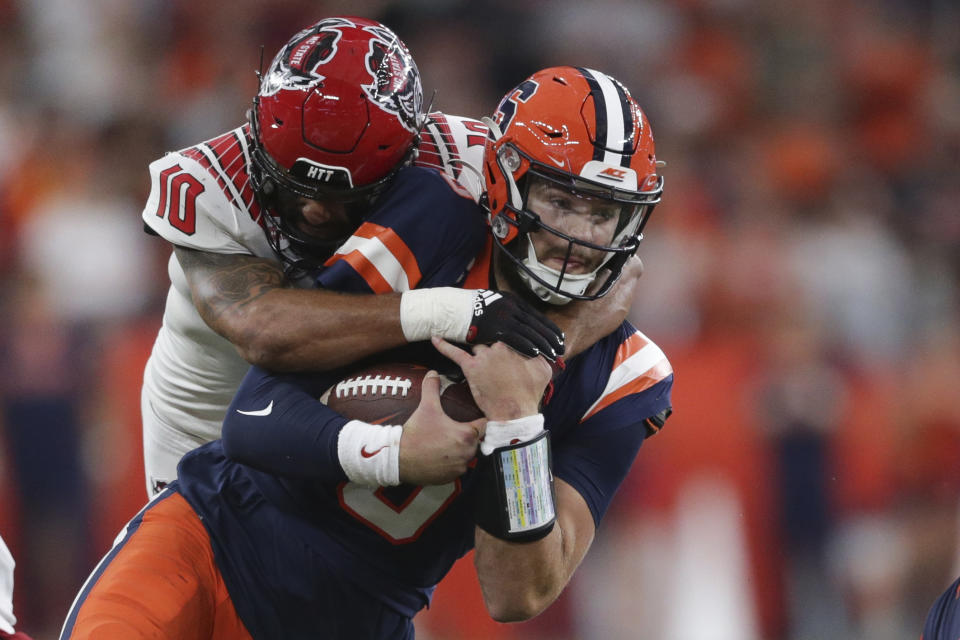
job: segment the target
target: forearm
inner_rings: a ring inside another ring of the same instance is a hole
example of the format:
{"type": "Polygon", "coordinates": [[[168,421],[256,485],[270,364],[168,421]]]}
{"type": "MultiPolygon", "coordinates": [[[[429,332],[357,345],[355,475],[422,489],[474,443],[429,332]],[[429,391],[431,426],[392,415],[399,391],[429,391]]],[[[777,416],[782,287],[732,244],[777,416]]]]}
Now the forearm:
{"type": "Polygon", "coordinates": [[[225,337],[236,345],[242,356],[251,363],[276,371],[328,370],[343,366],[369,355],[406,344],[400,322],[400,294],[348,294],[322,290],[278,289],[270,291],[248,305],[237,309],[231,318],[225,318],[225,337]]]}
{"type": "Polygon", "coordinates": [[[556,483],[558,513],[556,525],[546,537],[533,542],[510,542],[494,537],[479,527],[475,527],[475,564],[485,603],[492,618],[501,622],[515,622],[529,619],[539,614],[555,601],[567,584],[592,543],[594,532],[593,520],[582,498],[570,485],[557,478],[556,483]]]}
{"type": "Polygon", "coordinates": [[[552,320],[564,331],[565,341],[565,359],[571,359],[620,327],[627,316],[629,308],[622,305],[607,304],[607,297],[596,301],[574,302],[559,308],[547,311],[547,316],[552,320]]]}
{"type": "Polygon", "coordinates": [[[562,340],[558,329],[531,310],[527,310],[511,297],[446,286],[395,293],[374,294],[338,292],[334,288],[292,289],[278,262],[246,254],[219,254],[176,247],[176,255],[186,277],[196,309],[209,327],[234,344],[245,360],[273,371],[321,371],[341,367],[373,354],[436,335],[462,343],[500,341],[527,355],[562,353],[562,340]]]}
{"type": "Polygon", "coordinates": [[[529,619],[539,614],[560,595],[572,571],[565,570],[568,564],[564,558],[563,533],[561,527],[555,527],[548,536],[538,541],[526,543],[511,543],[492,536],[477,526],[474,531],[476,548],[474,560],[484,600],[491,617],[500,622],[517,622],[529,619]]]}
{"type": "Polygon", "coordinates": [[[248,362],[276,371],[326,370],[345,365],[367,355],[402,345],[405,341],[399,319],[400,294],[371,295],[342,293],[320,289],[296,289],[291,287],[278,262],[243,254],[222,255],[177,247],[176,254],[186,276],[195,306],[203,319],[213,330],[231,342],[248,362]]]}
{"type": "Polygon", "coordinates": [[[348,420],[316,399],[330,383],[328,376],[299,374],[287,375],[272,374],[257,367],[252,367],[241,383],[224,419],[222,434],[223,448],[228,457],[259,470],[283,476],[306,477],[337,483],[346,478],[340,465],[337,450],[339,433],[348,420]]]}

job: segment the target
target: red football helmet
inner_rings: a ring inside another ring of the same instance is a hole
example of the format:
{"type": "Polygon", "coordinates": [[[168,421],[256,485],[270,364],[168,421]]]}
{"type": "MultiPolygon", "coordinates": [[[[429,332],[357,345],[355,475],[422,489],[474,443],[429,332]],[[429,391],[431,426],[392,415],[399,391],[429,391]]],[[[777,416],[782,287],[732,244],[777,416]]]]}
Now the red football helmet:
{"type": "Polygon", "coordinates": [[[487,202],[495,243],[515,266],[518,277],[543,301],[562,305],[573,299],[593,299],[603,296],[619,277],[626,260],[637,251],[646,221],[662,195],[663,179],[657,175],[652,132],[644,114],[623,84],[605,74],[584,68],[556,67],[536,72],[504,97],[492,119],[484,119],[491,131],[485,147],[484,172],[487,202]],[[612,242],[600,245],[574,237],[548,225],[526,206],[530,187],[534,181],[545,181],[575,196],[614,205],[619,216],[612,242]],[[602,264],[590,273],[574,274],[551,268],[539,261],[528,233],[539,230],[554,234],[567,243],[567,261],[576,247],[605,253],[602,264]],[[606,277],[594,284],[602,274],[606,277]]]}
{"type": "Polygon", "coordinates": [[[295,206],[284,206],[284,202],[303,198],[336,203],[346,207],[355,229],[398,170],[413,160],[418,135],[424,119],[422,85],[417,67],[404,43],[386,26],[368,19],[353,17],[333,17],[322,20],[295,35],[276,56],[263,77],[249,117],[252,141],[251,181],[261,204],[277,216],[279,231],[299,257],[323,260],[348,236],[320,240],[297,230],[295,206]]]}

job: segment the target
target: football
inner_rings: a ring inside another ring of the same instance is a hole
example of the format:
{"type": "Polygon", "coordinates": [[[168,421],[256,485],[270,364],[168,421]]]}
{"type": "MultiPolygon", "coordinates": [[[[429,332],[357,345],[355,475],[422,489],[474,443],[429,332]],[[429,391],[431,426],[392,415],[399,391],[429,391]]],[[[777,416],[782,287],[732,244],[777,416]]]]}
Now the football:
{"type": "MultiPolygon", "coordinates": [[[[374,365],[352,372],[327,390],[319,399],[329,406],[346,417],[376,424],[404,424],[420,403],[422,381],[429,369],[424,366],[400,363],[374,365]]],[[[463,422],[483,417],[482,413],[475,403],[466,382],[454,382],[441,374],[441,406],[452,419],[463,422]]]]}

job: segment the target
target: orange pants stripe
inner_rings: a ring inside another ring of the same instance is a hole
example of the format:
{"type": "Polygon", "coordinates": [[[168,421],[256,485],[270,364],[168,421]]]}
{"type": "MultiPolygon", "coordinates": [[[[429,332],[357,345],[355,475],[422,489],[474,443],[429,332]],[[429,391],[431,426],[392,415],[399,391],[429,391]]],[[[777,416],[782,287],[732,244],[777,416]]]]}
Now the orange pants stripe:
{"type": "Polygon", "coordinates": [[[215,562],[208,535],[197,515],[180,494],[168,490],[145,508],[138,526],[136,517],[128,526],[126,537],[118,542],[93,573],[72,607],[60,639],[133,640],[251,640],[250,635],[238,617],[215,562]]]}

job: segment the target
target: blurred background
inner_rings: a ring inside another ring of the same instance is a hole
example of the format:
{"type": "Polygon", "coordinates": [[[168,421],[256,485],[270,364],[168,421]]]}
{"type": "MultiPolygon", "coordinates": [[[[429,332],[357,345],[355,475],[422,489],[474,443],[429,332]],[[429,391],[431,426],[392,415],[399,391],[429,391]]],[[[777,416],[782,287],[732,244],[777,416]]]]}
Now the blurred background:
{"type": "Polygon", "coordinates": [[[383,20],[409,44],[436,109],[476,117],[491,113],[502,94],[538,68],[568,63],[604,70],[626,83],[650,117],[667,187],[640,251],[647,267],[631,319],[666,351],[675,369],[674,415],[663,432],[647,441],[574,581],[558,602],[535,621],[510,627],[489,622],[468,561],[439,587],[434,607],[418,619],[419,638],[433,640],[482,638],[728,640],[917,639],[928,607],[957,575],[960,488],[960,299],[960,5],[954,0],[412,0],[402,2],[126,0],[0,0],[0,530],[17,560],[15,609],[22,629],[40,640],[54,639],[75,592],[122,526],[144,503],[139,415],[140,376],[162,314],[169,246],[141,232],[140,212],[149,190],[147,164],[162,153],[199,142],[240,124],[254,94],[262,44],[267,61],[294,32],[329,14],[356,14],[383,20]]]}

